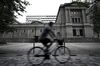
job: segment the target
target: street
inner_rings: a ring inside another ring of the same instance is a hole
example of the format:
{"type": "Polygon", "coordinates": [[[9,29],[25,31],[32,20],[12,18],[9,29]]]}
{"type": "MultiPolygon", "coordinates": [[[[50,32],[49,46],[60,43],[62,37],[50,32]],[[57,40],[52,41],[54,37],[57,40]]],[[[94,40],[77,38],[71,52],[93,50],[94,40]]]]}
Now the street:
{"type": "MultiPolygon", "coordinates": [[[[68,47],[71,51],[71,59],[67,62],[65,64],[61,64],[57,62],[54,58],[51,58],[51,59],[44,62],[41,66],[67,66],[65,65],[70,66],[100,66],[100,50],[99,52],[100,48],[100,44],[99,46],[100,43],[66,43],[66,47],[68,47]]],[[[33,43],[9,43],[6,45],[1,45],[0,48],[0,66],[32,66],[32,65],[28,63],[27,58],[27,51],[31,48],[33,47],[33,43]]],[[[44,47],[39,43],[37,43],[34,45],[44,47]]],[[[55,46],[53,45],[50,47],[52,48],[55,46]]]]}
{"type": "MultiPolygon", "coordinates": [[[[99,55],[100,53],[99,49],[100,51],[100,43],[66,43],[66,47],[67,47],[71,50],[71,54],[75,55],[80,54],[86,54],[95,55],[99,55]]],[[[7,43],[9,44],[0,46],[0,53],[3,54],[3,53],[10,54],[26,54],[29,49],[33,47],[33,43],[7,43]]],[[[43,47],[41,43],[36,43],[35,46],[39,46],[43,47]]],[[[51,50],[54,46],[53,44],[51,47],[51,50]]]]}

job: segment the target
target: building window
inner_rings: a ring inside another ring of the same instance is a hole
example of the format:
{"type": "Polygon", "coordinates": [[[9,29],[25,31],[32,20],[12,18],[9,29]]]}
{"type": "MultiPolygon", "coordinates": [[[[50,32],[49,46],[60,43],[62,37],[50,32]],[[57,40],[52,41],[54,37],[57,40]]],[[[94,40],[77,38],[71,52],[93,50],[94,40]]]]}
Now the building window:
{"type": "Polygon", "coordinates": [[[72,18],[72,23],[81,23],[81,19],[79,18],[72,18]]]}
{"type": "Polygon", "coordinates": [[[73,36],[83,36],[84,34],[84,33],[83,29],[81,29],[75,28],[77,29],[73,29],[73,36]]]}
{"type": "Polygon", "coordinates": [[[82,11],[81,9],[71,9],[71,14],[74,15],[80,15],[82,11]]]}
{"type": "Polygon", "coordinates": [[[81,20],[80,19],[79,17],[78,20],[79,24],[81,20]]]}
{"type": "Polygon", "coordinates": [[[77,18],[75,18],[75,23],[77,23],[77,18]]]}
{"type": "Polygon", "coordinates": [[[73,29],[73,36],[76,36],[76,29],[73,29]]]}
{"type": "Polygon", "coordinates": [[[42,32],[42,29],[40,29],[40,32],[42,32]]]}
{"type": "Polygon", "coordinates": [[[24,30],[24,34],[25,32],[27,30],[24,30]]]}
{"type": "Polygon", "coordinates": [[[83,29],[78,30],[80,31],[80,36],[83,36],[83,29]]]}
{"type": "Polygon", "coordinates": [[[74,23],[74,18],[72,18],[72,23],[74,23]]]}
{"type": "Polygon", "coordinates": [[[32,32],[34,32],[34,29],[32,29],[32,32]]]}

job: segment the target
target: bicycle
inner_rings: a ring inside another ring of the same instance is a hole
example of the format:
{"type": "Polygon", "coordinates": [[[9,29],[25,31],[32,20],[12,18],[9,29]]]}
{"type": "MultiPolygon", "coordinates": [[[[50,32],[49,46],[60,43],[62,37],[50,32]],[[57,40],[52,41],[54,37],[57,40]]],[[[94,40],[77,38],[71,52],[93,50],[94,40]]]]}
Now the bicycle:
{"type": "MultiPolygon", "coordinates": [[[[65,42],[63,42],[63,44],[61,45],[56,42],[55,42],[56,46],[54,46],[54,48],[51,51],[49,50],[47,54],[50,56],[50,55],[54,56],[55,59],[56,59],[56,61],[58,61],[59,63],[65,63],[68,62],[69,59],[70,59],[70,54],[72,54],[70,53],[70,49],[68,47],[65,46],[65,42]],[[54,52],[54,53],[53,52],[54,52]],[[52,54],[53,53],[53,54],[52,54]]],[[[39,46],[36,46],[32,48],[28,51],[27,58],[30,64],[31,63],[32,65],[38,65],[44,62],[45,60],[47,60],[47,59],[45,59],[45,50],[44,47],[39,47],[39,46]]],[[[51,45],[53,45],[54,44],[54,42],[51,45]]],[[[48,49],[50,49],[51,48],[51,46],[48,49]]],[[[48,59],[50,59],[49,57],[48,59]]],[[[57,41],[57,40],[56,40],[57,41]]]]}

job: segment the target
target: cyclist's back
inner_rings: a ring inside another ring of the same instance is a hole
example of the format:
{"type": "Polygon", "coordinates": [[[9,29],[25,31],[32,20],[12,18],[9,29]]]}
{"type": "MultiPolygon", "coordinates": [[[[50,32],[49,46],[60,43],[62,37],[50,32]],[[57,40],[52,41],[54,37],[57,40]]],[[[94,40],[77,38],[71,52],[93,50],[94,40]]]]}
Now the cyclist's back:
{"type": "Polygon", "coordinates": [[[48,24],[44,29],[41,35],[40,34],[40,39],[39,40],[42,44],[43,42],[43,45],[47,47],[47,43],[51,42],[52,40],[55,36],[54,32],[52,31],[53,23],[52,22],[48,23],[48,24]]]}
{"type": "Polygon", "coordinates": [[[41,33],[40,39],[48,38],[47,37],[50,31],[51,30],[49,26],[47,26],[43,31],[42,35],[41,33]]]}

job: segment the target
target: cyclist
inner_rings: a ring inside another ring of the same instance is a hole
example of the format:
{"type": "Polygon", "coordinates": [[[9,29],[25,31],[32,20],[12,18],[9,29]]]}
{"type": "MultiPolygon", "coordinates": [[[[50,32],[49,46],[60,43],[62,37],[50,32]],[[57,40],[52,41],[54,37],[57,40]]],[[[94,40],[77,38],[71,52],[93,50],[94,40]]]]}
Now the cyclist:
{"type": "MultiPolygon", "coordinates": [[[[48,24],[44,29],[41,35],[40,36],[39,41],[46,47],[45,51],[45,55],[48,55],[46,53],[48,52],[48,48],[52,45],[48,45],[48,43],[52,44],[52,40],[53,42],[56,37],[54,32],[53,31],[53,25],[54,23],[53,22],[49,22],[48,24]]],[[[45,57],[48,58],[50,57],[45,57]]]]}

